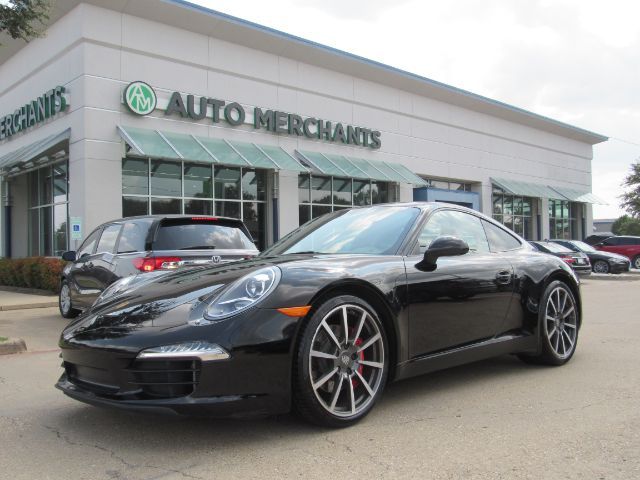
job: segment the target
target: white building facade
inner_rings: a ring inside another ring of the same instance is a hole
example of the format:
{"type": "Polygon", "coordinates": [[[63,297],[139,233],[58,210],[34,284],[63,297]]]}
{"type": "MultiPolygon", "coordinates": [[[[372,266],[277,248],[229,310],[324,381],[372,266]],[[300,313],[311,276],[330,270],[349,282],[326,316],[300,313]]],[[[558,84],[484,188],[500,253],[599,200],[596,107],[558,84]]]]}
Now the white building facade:
{"type": "Polygon", "coordinates": [[[0,215],[2,254],[8,256],[58,255],[79,245],[79,239],[103,222],[129,215],[177,213],[238,217],[244,220],[262,249],[311,218],[334,210],[357,205],[418,200],[448,201],[465,205],[493,216],[527,238],[581,238],[592,229],[592,203],[599,201],[591,192],[592,146],[606,137],[399,70],[177,0],[156,1],[58,0],[46,36],[26,44],[1,39],[0,60],[0,165],[3,205],[0,215]]]}

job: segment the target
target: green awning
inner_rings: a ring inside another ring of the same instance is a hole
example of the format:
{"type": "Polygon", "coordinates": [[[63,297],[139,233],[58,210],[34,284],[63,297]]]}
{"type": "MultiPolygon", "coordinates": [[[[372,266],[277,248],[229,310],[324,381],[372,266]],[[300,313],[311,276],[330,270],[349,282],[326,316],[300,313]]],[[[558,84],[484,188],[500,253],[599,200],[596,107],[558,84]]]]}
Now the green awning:
{"type": "Polygon", "coordinates": [[[576,202],[588,203],[595,204],[608,205],[608,203],[602,199],[590,192],[571,189],[569,188],[552,186],[551,188],[559,193],[571,201],[576,202]]]}
{"type": "Polygon", "coordinates": [[[565,200],[576,202],[608,205],[608,203],[590,192],[577,190],[564,187],[549,186],[541,184],[530,183],[500,178],[491,178],[492,183],[509,193],[515,195],[542,198],[565,200]]]}
{"type": "Polygon", "coordinates": [[[9,176],[17,174],[35,167],[40,167],[60,159],[67,155],[68,151],[65,144],[69,140],[71,130],[67,129],[59,133],[48,136],[42,139],[12,151],[0,157],[0,174],[9,176]]]}
{"type": "Polygon", "coordinates": [[[491,178],[492,183],[502,189],[509,194],[521,196],[541,198],[547,198],[564,200],[566,198],[556,191],[546,185],[499,178],[491,178]]]}
{"type": "Polygon", "coordinates": [[[129,148],[128,155],[136,156],[219,164],[277,170],[289,170],[301,172],[309,172],[307,168],[281,148],[274,146],[263,146],[252,143],[234,141],[161,131],[125,126],[118,126],[118,131],[129,148]]]}
{"type": "Polygon", "coordinates": [[[314,173],[339,177],[344,177],[401,183],[407,183],[419,186],[426,186],[426,182],[407,168],[400,164],[378,160],[372,160],[334,154],[325,154],[317,152],[302,151],[298,150],[297,152],[302,162],[306,164],[314,173]]]}

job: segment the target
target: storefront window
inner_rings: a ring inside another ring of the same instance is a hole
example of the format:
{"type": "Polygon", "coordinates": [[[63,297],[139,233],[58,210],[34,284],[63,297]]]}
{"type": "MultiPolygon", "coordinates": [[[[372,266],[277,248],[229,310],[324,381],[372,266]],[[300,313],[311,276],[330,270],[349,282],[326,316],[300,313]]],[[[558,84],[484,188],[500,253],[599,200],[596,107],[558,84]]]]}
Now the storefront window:
{"type": "Polygon", "coordinates": [[[151,160],[151,194],[159,196],[171,196],[178,197],[182,195],[181,176],[181,165],[174,162],[151,160]]]}
{"type": "Polygon", "coordinates": [[[395,191],[391,183],[333,177],[320,176],[300,175],[298,183],[299,213],[299,224],[301,225],[312,219],[329,212],[348,207],[394,202],[395,191]]]}
{"type": "Polygon", "coordinates": [[[122,190],[124,195],[132,194],[135,195],[148,195],[149,191],[149,161],[142,159],[135,159],[127,158],[123,160],[122,174],[123,176],[123,181],[122,190]]]}
{"type": "Polygon", "coordinates": [[[492,199],[493,211],[493,218],[509,228],[526,239],[532,239],[532,227],[533,223],[532,212],[532,199],[528,197],[521,197],[508,194],[500,188],[494,186],[492,199]]]}
{"type": "Polygon", "coordinates": [[[123,158],[122,181],[123,195],[122,199],[123,217],[152,214],[173,214],[212,215],[243,219],[257,244],[258,248],[263,249],[266,245],[266,189],[267,176],[264,170],[246,168],[207,165],[188,162],[178,162],[123,158]]]}
{"type": "Polygon", "coordinates": [[[550,238],[565,239],[572,239],[574,234],[577,230],[577,204],[565,200],[549,199],[549,226],[550,238]]]}
{"type": "Polygon", "coordinates": [[[59,256],[68,249],[68,166],[66,162],[44,167],[28,173],[29,196],[28,230],[28,251],[30,256],[59,256]]]}
{"type": "Polygon", "coordinates": [[[212,184],[212,172],[211,167],[202,165],[184,163],[184,197],[201,198],[212,198],[213,189],[212,184]]]}
{"type": "Polygon", "coordinates": [[[444,180],[439,180],[435,179],[425,178],[424,180],[426,181],[429,188],[436,188],[440,189],[462,191],[471,192],[471,184],[469,183],[460,182],[444,180]]]}

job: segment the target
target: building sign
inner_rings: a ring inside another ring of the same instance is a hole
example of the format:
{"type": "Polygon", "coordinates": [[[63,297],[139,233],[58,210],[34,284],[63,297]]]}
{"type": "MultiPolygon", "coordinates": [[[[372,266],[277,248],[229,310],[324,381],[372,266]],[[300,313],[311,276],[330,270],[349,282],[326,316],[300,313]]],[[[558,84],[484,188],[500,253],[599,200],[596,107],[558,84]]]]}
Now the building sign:
{"type": "MultiPolygon", "coordinates": [[[[208,97],[196,97],[192,95],[184,95],[177,91],[172,93],[164,110],[165,115],[176,115],[194,120],[211,119],[212,123],[218,123],[223,120],[230,125],[237,126],[248,123],[255,129],[264,129],[275,133],[321,140],[376,149],[381,148],[381,131],[310,117],[304,118],[299,115],[270,109],[265,110],[256,106],[249,114],[253,120],[247,119],[247,112],[241,104],[208,97]]],[[[142,81],[134,81],[124,89],[123,100],[129,110],[138,115],[146,115],[154,111],[157,105],[157,97],[152,87],[142,81]]]]}
{"type": "Polygon", "coordinates": [[[18,108],[12,113],[4,115],[0,118],[0,140],[8,139],[17,133],[41,123],[63,111],[67,108],[68,104],[65,94],[65,86],[58,86],[46,92],[34,100],[18,108]]]}
{"type": "Polygon", "coordinates": [[[134,113],[138,115],[146,115],[152,112],[156,108],[157,102],[157,98],[154,89],[144,82],[138,81],[132,83],[125,89],[124,100],[129,109],[134,113]]]}

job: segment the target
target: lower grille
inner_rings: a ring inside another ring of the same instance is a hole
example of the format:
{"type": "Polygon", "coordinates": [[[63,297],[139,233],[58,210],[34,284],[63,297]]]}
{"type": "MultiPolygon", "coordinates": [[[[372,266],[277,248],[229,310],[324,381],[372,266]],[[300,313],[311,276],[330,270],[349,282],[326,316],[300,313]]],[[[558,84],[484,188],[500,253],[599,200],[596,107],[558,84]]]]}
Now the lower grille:
{"type": "Polygon", "coordinates": [[[115,394],[119,389],[111,371],[109,370],[75,364],[68,362],[64,362],[64,367],[69,381],[97,394],[115,394]]]}
{"type": "Polygon", "coordinates": [[[149,398],[175,398],[189,395],[193,393],[198,384],[200,376],[200,360],[136,360],[128,370],[133,378],[129,383],[133,386],[138,386],[144,395],[149,398]]]}

